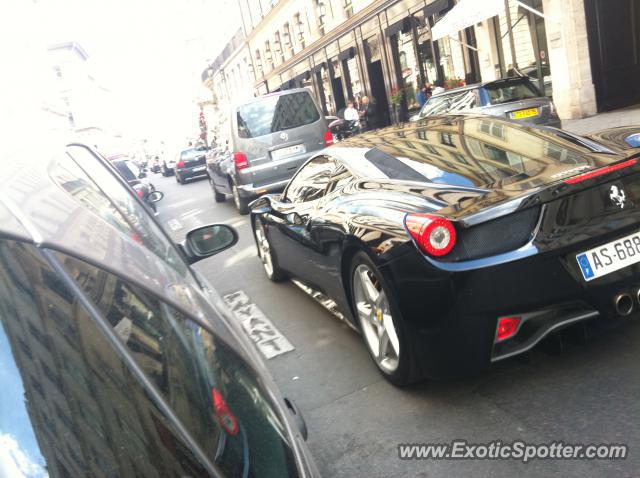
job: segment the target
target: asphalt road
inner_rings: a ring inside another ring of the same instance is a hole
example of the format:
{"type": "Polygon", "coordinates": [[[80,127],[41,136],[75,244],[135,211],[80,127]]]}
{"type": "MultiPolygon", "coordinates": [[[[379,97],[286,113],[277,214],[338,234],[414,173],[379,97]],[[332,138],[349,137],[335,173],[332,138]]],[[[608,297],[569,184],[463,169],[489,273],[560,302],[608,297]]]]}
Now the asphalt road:
{"type": "Polygon", "coordinates": [[[359,335],[322,308],[292,283],[274,284],[267,280],[257,256],[247,216],[239,216],[230,200],[216,205],[207,181],[203,179],[180,187],[173,179],[151,174],[150,180],[167,195],[158,205],[160,222],[176,240],[182,240],[188,230],[199,225],[221,222],[233,225],[240,234],[239,243],[231,249],[194,265],[222,295],[243,290],[296,348],[292,351],[268,360],[267,365],[286,396],[295,400],[305,416],[309,431],[309,444],[324,477],[382,477],[533,476],[556,477],[640,476],[640,324],[637,318],[625,319],[616,327],[592,334],[586,344],[571,344],[559,354],[550,343],[533,351],[528,361],[512,360],[493,366],[479,376],[442,382],[427,382],[405,389],[398,389],[384,381],[367,354],[359,335]],[[514,460],[429,460],[407,461],[398,459],[398,443],[445,443],[462,438],[470,443],[522,440],[536,444],[558,441],[580,444],[622,443],[629,446],[628,458],[616,461],[538,460],[524,464],[514,460]]]}

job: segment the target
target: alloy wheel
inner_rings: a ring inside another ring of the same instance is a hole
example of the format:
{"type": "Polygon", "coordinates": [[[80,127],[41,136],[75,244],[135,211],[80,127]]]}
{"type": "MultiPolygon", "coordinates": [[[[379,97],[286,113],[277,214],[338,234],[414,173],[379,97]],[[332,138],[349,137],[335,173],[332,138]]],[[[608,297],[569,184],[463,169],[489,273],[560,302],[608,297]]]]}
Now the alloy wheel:
{"type": "Polygon", "coordinates": [[[399,366],[400,347],[398,336],[391,313],[389,302],[379,280],[371,269],[366,264],[361,264],[354,270],[353,281],[355,304],[356,310],[364,337],[378,366],[387,373],[393,373],[399,366]]]}
{"type": "Polygon", "coordinates": [[[257,241],[258,251],[259,256],[264,268],[266,273],[270,278],[274,272],[273,261],[272,257],[269,243],[265,233],[263,224],[256,218],[255,225],[255,232],[257,241]]]}

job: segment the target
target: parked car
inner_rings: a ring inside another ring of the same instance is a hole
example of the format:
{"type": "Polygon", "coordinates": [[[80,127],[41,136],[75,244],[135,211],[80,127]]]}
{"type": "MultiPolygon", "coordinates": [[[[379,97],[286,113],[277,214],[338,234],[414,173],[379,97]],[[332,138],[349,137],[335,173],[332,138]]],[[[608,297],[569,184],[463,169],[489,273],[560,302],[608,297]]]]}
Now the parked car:
{"type": "Polygon", "coordinates": [[[159,173],[161,172],[161,168],[160,161],[158,156],[155,156],[152,161],[151,164],[150,170],[155,174],[159,173]]]}
{"type": "Polygon", "coordinates": [[[207,177],[207,172],[205,156],[208,150],[205,146],[199,146],[182,150],[178,155],[177,161],[175,165],[175,177],[177,182],[182,185],[188,180],[207,177]]]}
{"type": "Polygon", "coordinates": [[[167,177],[175,174],[175,160],[173,159],[163,159],[161,168],[161,172],[164,177],[167,177]]]}
{"type": "MultiPolygon", "coordinates": [[[[548,97],[552,97],[553,93],[552,80],[551,72],[550,71],[550,67],[547,63],[543,63],[540,68],[540,70],[543,79],[544,95],[548,97]]],[[[534,62],[529,65],[521,69],[520,72],[524,75],[530,78],[535,85],[539,85],[538,76],[538,69],[537,64],[534,62]]]]}
{"type": "Polygon", "coordinates": [[[134,162],[127,159],[118,158],[110,161],[117,171],[135,192],[136,194],[151,211],[156,212],[156,202],[160,201],[164,197],[164,193],[155,190],[154,185],[148,181],[146,173],[137,166],[134,162]]]}
{"type": "Polygon", "coordinates": [[[262,194],[281,191],[298,168],[302,164],[314,153],[333,143],[333,137],[319,108],[308,90],[301,88],[273,93],[255,98],[248,102],[232,108],[230,122],[231,126],[229,148],[231,156],[220,157],[220,162],[215,166],[208,169],[214,194],[217,198],[224,200],[226,194],[232,194],[236,206],[241,214],[248,214],[248,202],[262,194]]]}
{"type": "Polygon", "coordinates": [[[534,83],[527,77],[514,77],[452,89],[433,96],[425,103],[418,115],[413,116],[410,120],[415,121],[426,117],[456,112],[473,112],[505,117],[517,121],[561,128],[561,123],[553,101],[539,92],[534,83]]]}
{"type": "Polygon", "coordinates": [[[251,204],[251,221],[259,256],[268,277],[275,282],[291,276],[343,317],[361,332],[371,356],[385,378],[399,386],[419,379],[475,370],[529,350],[548,334],[567,326],[598,317],[622,317],[638,310],[640,295],[640,207],[636,192],[640,176],[640,149],[626,139],[640,128],[628,128],[623,135],[602,132],[589,139],[560,130],[527,125],[483,115],[463,114],[432,118],[355,136],[313,157],[297,172],[281,195],[266,195],[251,204]]]}
{"type": "Polygon", "coordinates": [[[233,154],[226,149],[217,147],[215,148],[211,148],[205,157],[209,183],[212,189],[215,202],[220,203],[226,200],[226,192],[219,192],[219,189],[226,191],[231,194],[231,188],[217,187],[214,182],[215,177],[220,183],[220,178],[226,177],[227,173],[227,169],[233,162],[233,154]]]}
{"type": "Polygon", "coordinates": [[[220,297],[189,265],[232,246],[238,240],[234,228],[219,224],[203,226],[188,232],[183,243],[174,244],[123,181],[107,163],[81,144],[56,149],[39,144],[34,152],[3,155],[0,176],[0,385],[0,421],[3,455],[0,469],[9,476],[305,476],[318,476],[304,440],[304,425],[293,403],[280,395],[253,347],[232,320],[220,297]]]}

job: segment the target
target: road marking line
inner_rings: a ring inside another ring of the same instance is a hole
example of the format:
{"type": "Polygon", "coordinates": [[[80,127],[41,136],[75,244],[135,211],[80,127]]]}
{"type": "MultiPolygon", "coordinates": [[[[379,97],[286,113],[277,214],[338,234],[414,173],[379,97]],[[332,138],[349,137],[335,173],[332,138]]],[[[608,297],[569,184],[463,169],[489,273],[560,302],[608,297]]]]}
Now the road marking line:
{"type": "Polygon", "coordinates": [[[267,360],[295,349],[290,342],[275,326],[255,304],[251,302],[248,296],[242,291],[238,291],[233,293],[225,295],[223,298],[232,311],[233,315],[240,323],[244,331],[267,360]]]}
{"type": "Polygon", "coordinates": [[[180,207],[184,205],[188,204],[195,201],[195,199],[193,198],[189,198],[169,205],[166,207],[171,208],[173,208],[180,207]]]}
{"type": "Polygon", "coordinates": [[[183,227],[183,225],[176,219],[172,219],[168,221],[167,220],[167,224],[172,231],[176,231],[182,229],[183,227]]]}
{"type": "Polygon", "coordinates": [[[245,219],[240,219],[240,220],[230,223],[231,226],[235,228],[237,228],[241,226],[243,226],[249,222],[245,219]]]}
{"type": "Polygon", "coordinates": [[[189,218],[195,216],[201,212],[201,210],[200,209],[196,209],[180,215],[180,218],[184,220],[189,218]]]}
{"type": "Polygon", "coordinates": [[[223,267],[228,267],[232,266],[241,261],[246,259],[257,255],[257,253],[255,245],[251,245],[240,251],[235,254],[226,260],[223,267]]]}

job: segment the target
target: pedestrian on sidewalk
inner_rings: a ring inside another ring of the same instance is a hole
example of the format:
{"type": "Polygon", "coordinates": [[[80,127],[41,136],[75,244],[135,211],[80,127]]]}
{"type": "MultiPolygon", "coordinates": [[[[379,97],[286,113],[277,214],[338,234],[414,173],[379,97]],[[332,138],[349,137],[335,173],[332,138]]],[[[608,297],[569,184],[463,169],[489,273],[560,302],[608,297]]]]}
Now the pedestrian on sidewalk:
{"type": "Polygon", "coordinates": [[[344,119],[347,121],[358,121],[359,119],[359,114],[357,110],[355,109],[353,100],[349,100],[347,103],[347,106],[344,111],[344,119]]]}
{"type": "Polygon", "coordinates": [[[367,96],[363,96],[361,106],[361,114],[364,121],[363,129],[367,130],[371,130],[376,129],[379,127],[377,115],[377,110],[375,101],[372,97],[371,99],[367,96]]]}

